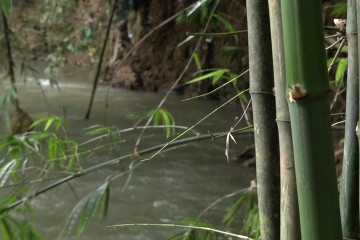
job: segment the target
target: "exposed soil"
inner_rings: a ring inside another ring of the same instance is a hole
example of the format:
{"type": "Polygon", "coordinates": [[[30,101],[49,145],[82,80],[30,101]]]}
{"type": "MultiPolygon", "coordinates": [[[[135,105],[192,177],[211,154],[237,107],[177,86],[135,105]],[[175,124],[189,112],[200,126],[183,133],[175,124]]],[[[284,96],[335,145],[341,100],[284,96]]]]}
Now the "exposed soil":
{"type": "MultiPolygon", "coordinates": [[[[104,83],[112,86],[147,91],[156,91],[167,90],[176,80],[184,69],[192,53],[199,38],[195,38],[177,48],[178,44],[186,39],[186,32],[202,32],[210,11],[210,7],[205,7],[197,14],[182,23],[172,21],[154,32],[155,27],[194,2],[196,0],[170,0],[142,1],[138,0],[134,2],[143,2],[131,10],[120,8],[112,28],[104,60],[102,78],[104,83]],[[152,31],[152,33],[120,67],[115,68],[124,57],[144,36],[152,31]],[[132,24],[134,38],[129,38],[129,22],[132,24]]],[[[27,0],[15,5],[12,29],[21,49],[17,52],[19,57],[24,58],[23,52],[27,54],[26,59],[47,59],[60,65],[64,63],[95,68],[104,38],[110,8],[106,1],[91,0],[73,1],[69,4],[64,5],[60,13],[52,12],[51,6],[44,6],[43,0],[27,0]],[[71,50],[72,44],[78,48],[71,50]],[[46,13],[50,15],[45,22],[46,13]],[[90,31],[90,37],[84,37],[90,31]]],[[[248,68],[247,33],[238,34],[237,42],[233,36],[214,38],[204,38],[197,52],[200,58],[202,69],[217,68],[224,68],[229,69],[231,73],[239,74],[248,68]]],[[[235,30],[246,30],[246,10],[245,1],[229,0],[223,0],[218,7],[216,13],[230,23],[235,30]]],[[[211,79],[188,85],[184,82],[201,75],[192,75],[198,71],[194,60],[175,91],[187,96],[191,96],[210,91],[215,87],[212,83],[211,79]]],[[[333,18],[330,14],[336,2],[332,1],[323,1],[324,23],[328,25],[332,25],[333,18]]],[[[210,96],[217,99],[224,99],[234,94],[233,86],[226,86],[210,96]]],[[[213,19],[205,32],[225,32],[229,31],[223,23],[213,19]]],[[[238,89],[247,89],[248,75],[238,80],[238,89]]],[[[343,106],[344,97],[340,96],[339,104],[343,106]]],[[[217,87],[226,80],[219,80],[217,87]]],[[[334,54],[335,49],[329,52],[330,56],[334,54]]]]}
{"type": "MultiPolygon", "coordinates": [[[[202,32],[208,17],[209,8],[204,8],[190,20],[179,23],[172,21],[161,28],[155,31],[153,29],[167,19],[191,4],[194,0],[161,0],[157,1],[148,1],[136,8],[135,12],[141,17],[137,39],[129,39],[127,22],[131,22],[129,11],[123,11],[114,23],[109,40],[103,66],[105,83],[114,86],[147,91],[158,91],[169,88],[176,80],[185,67],[192,53],[199,38],[195,38],[179,47],[176,47],[187,38],[186,32],[202,32]],[[153,32],[146,40],[116,71],[113,78],[109,79],[107,75],[141,38],[151,31],[153,32]],[[120,20],[125,20],[125,24],[120,24],[120,20]]],[[[64,44],[64,37],[69,37],[72,41],[80,44],[84,39],[84,27],[89,26],[97,37],[92,38],[85,51],[78,51],[74,52],[63,50],[60,54],[66,58],[58,60],[73,65],[95,67],[104,37],[109,7],[102,1],[93,0],[79,1],[75,8],[69,9],[64,9],[62,14],[67,15],[64,20],[59,14],[56,24],[44,27],[41,23],[45,10],[38,0],[29,0],[14,8],[14,19],[12,27],[18,40],[28,53],[31,59],[44,59],[48,54],[58,51],[60,45],[65,49],[69,46],[64,44]],[[70,24],[73,29],[69,31],[69,35],[62,35],[70,24]]],[[[197,52],[200,58],[202,69],[213,68],[227,68],[232,73],[238,74],[247,68],[247,34],[239,34],[237,43],[234,37],[204,38],[197,52]],[[228,47],[232,51],[224,51],[224,46],[228,47]]],[[[224,0],[218,7],[217,13],[229,22],[235,30],[246,30],[246,10],[244,1],[224,0]]],[[[214,87],[209,80],[196,84],[186,85],[184,83],[193,78],[192,74],[198,71],[195,62],[192,62],[181,83],[177,86],[176,91],[189,96],[209,91],[214,87]]],[[[223,23],[213,20],[206,32],[229,32],[223,23]]],[[[226,98],[229,92],[234,93],[233,87],[221,89],[217,94],[211,95],[215,98],[226,98]]],[[[244,88],[247,82],[246,76],[244,80],[239,80],[239,87],[244,88]]],[[[221,79],[218,84],[223,83],[221,79]]]]}
{"type": "MultiPolygon", "coordinates": [[[[173,21],[160,29],[154,32],[117,71],[115,77],[110,80],[110,84],[133,89],[139,89],[149,91],[158,91],[162,89],[168,89],[170,84],[174,83],[185,67],[187,62],[194,50],[197,39],[193,39],[189,42],[177,47],[187,37],[185,32],[201,32],[204,27],[205,23],[185,23],[177,24],[173,21]]],[[[238,73],[247,68],[247,37],[246,33],[239,36],[238,44],[232,37],[206,39],[201,42],[198,52],[201,59],[201,64],[203,69],[212,68],[227,68],[234,73],[238,73]],[[227,46],[225,45],[236,47],[236,52],[229,56],[224,56],[223,46],[227,46]]],[[[148,6],[148,10],[143,12],[148,15],[143,14],[144,23],[140,34],[143,36],[184,7],[192,3],[194,1],[151,1],[148,6]]],[[[219,8],[219,13],[230,22],[234,29],[241,30],[246,29],[246,12],[244,4],[239,1],[233,1],[229,0],[223,2],[219,8]]],[[[198,71],[193,61],[184,77],[183,81],[178,86],[176,90],[187,95],[191,95],[212,90],[213,86],[207,82],[185,86],[184,82],[193,78],[192,74],[198,71]]],[[[122,41],[124,44],[124,50],[119,53],[119,57],[117,61],[121,61],[122,57],[133,47],[129,40],[123,35],[122,41]]],[[[217,24],[208,28],[207,32],[228,32],[225,26],[221,24],[217,24]]],[[[219,92],[216,97],[225,97],[228,91],[234,91],[230,87],[219,92]]]]}

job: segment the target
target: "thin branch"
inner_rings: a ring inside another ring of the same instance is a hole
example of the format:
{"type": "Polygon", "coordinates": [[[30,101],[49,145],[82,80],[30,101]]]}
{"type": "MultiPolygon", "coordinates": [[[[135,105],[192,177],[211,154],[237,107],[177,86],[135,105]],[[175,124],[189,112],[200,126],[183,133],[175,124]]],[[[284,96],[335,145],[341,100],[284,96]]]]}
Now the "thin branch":
{"type": "Polygon", "coordinates": [[[328,69],[328,73],[331,71],[340,52],[343,47],[344,47],[346,40],[345,38],[344,38],[341,43],[331,63],[328,69]]]}
{"type": "Polygon", "coordinates": [[[342,81],[343,83],[343,77],[340,83],[339,83],[337,88],[336,93],[332,102],[331,101],[330,109],[331,111],[334,106],[337,100],[338,96],[342,94],[345,90],[346,92],[346,87],[341,90],[340,91],[341,85],[342,81]]]}
{"type": "Polygon", "coordinates": [[[341,37],[328,47],[326,47],[326,50],[328,50],[332,48],[337,44],[340,42],[345,39],[344,35],[343,37],[341,37]]]}
{"type": "Polygon", "coordinates": [[[245,188],[231,193],[221,197],[217,199],[209,205],[197,216],[197,220],[199,219],[208,211],[213,207],[219,203],[223,200],[237,195],[239,194],[246,193],[244,192],[249,191],[249,188],[245,188]]]}
{"type": "MultiPolygon", "coordinates": [[[[0,215],[1,215],[10,210],[33,199],[34,198],[62,184],[79,177],[93,172],[103,168],[115,165],[134,156],[132,153],[130,154],[124,155],[120,157],[112,159],[102,163],[77,172],[73,174],[58,180],[51,184],[43,188],[28,196],[27,196],[0,210],[0,215]]],[[[206,134],[204,135],[196,136],[183,139],[177,141],[173,141],[170,143],[162,144],[139,151],[138,154],[144,154],[156,151],[163,148],[167,146],[175,146],[185,144],[190,142],[202,140],[211,139],[213,136],[206,134]]],[[[233,134],[250,133],[252,132],[252,125],[235,131],[234,130],[233,134]]],[[[220,133],[215,133],[212,135],[217,138],[226,136],[227,133],[222,132],[220,133]]]]}
{"type": "Polygon", "coordinates": [[[325,38],[325,39],[339,37],[344,36],[342,34],[338,33],[335,34],[323,37],[325,38]]]}
{"type": "MultiPolygon", "coordinates": [[[[150,117],[144,126],[148,126],[154,117],[157,110],[162,107],[168,97],[185,74],[189,67],[192,61],[194,53],[197,51],[200,46],[201,40],[202,42],[202,37],[200,37],[193,51],[193,53],[190,58],[183,70],[180,74],[176,81],[175,81],[171,87],[167,92],[156,108],[156,109],[150,117]]],[[[205,32],[208,27],[210,23],[211,17],[214,12],[221,1],[218,1],[212,10],[203,31],[205,32]]],[[[140,134],[137,141],[136,142],[134,148],[134,155],[137,154],[137,149],[140,143],[142,136],[144,133],[146,128],[144,128],[140,134]]],[[[186,130],[184,133],[180,135],[180,136],[187,132],[186,130]]],[[[157,154],[164,149],[161,149],[157,154]]],[[[173,139],[174,140],[177,138],[173,139]]]]}
{"type": "Polygon", "coordinates": [[[333,26],[323,26],[324,31],[325,30],[334,31],[341,32],[341,29],[339,27],[333,26]]]}
{"type": "Polygon", "coordinates": [[[190,225],[170,224],[165,224],[161,223],[159,224],[139,223],[132,223],[130,224],[120,224],[109,226],[107,227],[115,227],[113,228],[120,227],[140,226],[148,226],[167,227],[171,227],[191,229],[195,229],[207,231],[214,232],[229,236],[235,237],[239,239],[251,240],[252,239],[248,237],[243,235],[236,234],[229,232],[224,231],[208,227],[194,226],[190,225]]]}
{"type": "Polygon", "coordinates": [[[238,31],[223,33],[193,33],[187,32],[186,35],[189,36],[195,36],[212,37],[223,37],[235,35],[239,35],[237,34],[248,32],[248,30],[240,30],[242,31],[238,31]]]}
{"type": "Polygon", "coordinates": [[[196,126],[212,115],[214,113],[226,105],[230,102],[232,101],[240,95],[244,93],[246,91],[242,91],[234,96],[224,103],[218,107],[201,119],[187,130],[177,136],[167,143],[160,149],[149,158],[142,160],[143,161],[148,161],[155,157],[157,155],[168,146],[173,142],[180,138],[181,137],[196,126]]]}
{"type": "Polygon", "coordinates": [[[341,124],[341,123],[345,123],[346,121],[347,120],[343,120],[332,124],[331,126],[335,126],[341,124]]]}
{"type": "Polygon", "coordinates": [[[185,100],[181,100],[184,102],[185,101],[191,100],[197,98],[198,98],[209,95],[220,89],[228,84],[233,82],[238,79],[238,78],[242,76],[250,70],[248,68],[247,70],[235,77],[227,82],[223,84],[211,91],[207,93],[206,93],[196,96],[184,99],[185,100]]]}

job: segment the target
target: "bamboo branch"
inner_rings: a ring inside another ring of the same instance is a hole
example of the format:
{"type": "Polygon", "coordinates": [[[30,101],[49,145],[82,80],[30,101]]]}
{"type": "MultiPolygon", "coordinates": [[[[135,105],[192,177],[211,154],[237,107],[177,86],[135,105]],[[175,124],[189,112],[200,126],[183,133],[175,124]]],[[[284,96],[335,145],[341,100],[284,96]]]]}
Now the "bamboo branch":
{"type": "Polygon", "coordinates": [[[223,33],[193,33],[187,32],[186,35],[189,36],[195,36],[212,37],[223,37],[227,36],[238,35],[238,34],[248,32],[248,30],[240,30],[242,31],[238,31],[223,33]]]}
{"type": "Polygon", "coordinates": [[[328,69],[328,73],[331,71],[340,52],[343,47],[344,47],[346,40],[345,38],[344,38],[341,43],[331,63],[328,69]]]}
{"type": "Polygon", "coordinates": [[[167,227],[186,228],[201,230],[219,233],[225,235],[235,237],[239,239],[252,240],[252,239],[246,236],[220,230],[208,227],[194,226],[189,225],[171,224],[167,224],[159,223],[161,224],[139,223],[132,223],[128,224],[120,224],[108,226],[109,227],[114,227],[112,228],[120,227],[139,226],[150,226],[167,227]]]}
{"type": "MultiPolygon", "coordinates": [[[[144,126],[148,126],[154,117],[155,115],[156,110],[157,110],[162,107],[168,97],[183,77],[188,69],[192,61],[194,53],[199,49],[201,41],[202,41],[202,37],[201,36],[197,43],[190,58],[186,64],[183,70],[167,92],[163,98],[157,106],[154,112],[150,117],[144,126]]],[[[215,11],[220,2],[221,1],[218,1],[211,11],[211,13],[205,26],[203,31],[205,32],[208,27],[210,23],[210,20],[212,15],[215,11]]],[[[134,149],[134,156],[137,152],[137,149],[140,143],[142,135],[143,135],[146,129],[145,127],[140,134],[135,144],[134,149]]],[[[145,39],[150,33],[148,35],[144,36],[142,40],[140,41],[145,40],[145,39]]],[[[153,157],[161,151],[162,149],[153,156],[151,157],[153,157]]],[[[120,65],[124,60],[124,59],[119,63],[120,65]]],[[[179,13],[174,15],[174,16],[179,14],[180,16],[180,11],[179,13]]],[[[169,19],[165,21],[167,21],[171,19],[170,17],[169,19]]],[[[189,7],[185,9],[190,9],[189,7]]],[[[192,6],[197,3],[194,3],[192,6]]],[[[160,26],[161,25],[157,26],[160,27],[160,26]]],[[[137,43],[140,44],[140,43],[141,42],[137,43]]]]}
{"type": "MultiPolygon", "coordinates": [[[[130,153],[117,158],[112,159],[97,165],[88,168],[77,172],[73,174],[58,180],[41,189],[30,195],[23,198],[4,208],[0,209],[0,215],[20,205],[25,203],[42,194],[62,184],[79,177],[93,172],[103,168],[115,165],[134,156],[134,155],[130,153]]],[[[197,136],[187,138],[171,142],[171,143],[162,144],[142,150],[137,153],[144,154],[156,151],[165,147],[163,146],[175,146],[185,144],[190,142],[195,141],[210,139],[214,136],[217,138],[225,137],[227,134],[227,132],[219,132],[221,133],[208,134],[197,136]]],[[[252,125],[244,128],[236,130],[232,133],[235,135],[243,133],[252,133],[252,125]]]]}

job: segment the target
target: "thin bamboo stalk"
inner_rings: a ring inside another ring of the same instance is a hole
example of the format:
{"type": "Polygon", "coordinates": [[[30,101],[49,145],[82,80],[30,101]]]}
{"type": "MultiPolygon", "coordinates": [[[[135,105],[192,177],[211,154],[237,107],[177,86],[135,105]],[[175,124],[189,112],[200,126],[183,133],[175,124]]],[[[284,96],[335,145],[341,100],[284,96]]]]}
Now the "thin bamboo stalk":
{"type": "Polygon", "coordinates": [[[284,60],[283,38],[281,20],[281,15],[280,0],[268,0],[271,32],[271,36],[273,59],[274,80],[276,105],[276,117],[279,134],[280,158],[280,187],[281,191],[280,212],[280,240],[300,240],[301,238],[299,212],[298,206],[295,173],[294,156],[293,151],[290,120],[288,105],[286,97],[285,58],[284,60]]]}
{"type": "Polygon", "coordinates": [[[346,30],[348,46],[348,66],[346,98],[346,111],[345,134],[344,151],[341,186],[340,201],[343,237],[349,239],[358,239],[359,233],[359,146],[356,134],[356,126],[359,114],[359,94],[358,71],[358,41],[356,7],[356,0],[348,0],[347,13],[347,25],[346,30]]]}
{"type": "Polygon", "coordinates": [[[95,94],[97,87],[98,81],[100,74],[100,72],[102,65],[103,60],[110,31],[112,23],[117,6],[117,0],[113,0],[112,10],[108,21],[105,38],[103,44],[100,56],[100,59],[97,67],[97,71],[94,79],[93,86],[91,94],[89,103],[86,114],[85,119],[89,119],[93,102],[95,94]]]}
{"type": "Polygon", "coordinates": [[[281,6],[287,83],[289,87],[289,105],[295,162],[302,239],[311,240],[325,239],[330,240],[338,240],[342,238],[338,197],[330,119],[329,82],[327,78],[326,59],[321,10],[321,1],[305,0],[301,1],[293,0],[281,0],[281,6]]]}
{"type": "MultiPolygon", "coordinates": [[[[3,11],[1,9],[3,20],[4,35],[5,41],[7,54],[8,68],[8,74],[10,78],[11,85],[15,92],[16,93],[17,93],[17,90],[15,80],[14,69],[14,65],[10,43],[10,30],[8,26],[8,21],[3,11]]],[[[14,100],[15,109],[18,111],[20,111],[20,107],[19,102],[17,95],[16,96],[16,97],[14,100]]]]}
{"type": "Polygon", "coordinates": [[[249,52],[250,82],[250,92],[253,104],[254,133],[255,139],[257,182],[257,188],[259,208],[261,239],[280,239],[280,174],[279,157],[278,134],[275,120],[276,116],[275,104],[275,100],[273,92],[273,77],[271,43],[270,35],[269,12],[267,3],[260,0],[247,0],[247,9],[249,52]]]}

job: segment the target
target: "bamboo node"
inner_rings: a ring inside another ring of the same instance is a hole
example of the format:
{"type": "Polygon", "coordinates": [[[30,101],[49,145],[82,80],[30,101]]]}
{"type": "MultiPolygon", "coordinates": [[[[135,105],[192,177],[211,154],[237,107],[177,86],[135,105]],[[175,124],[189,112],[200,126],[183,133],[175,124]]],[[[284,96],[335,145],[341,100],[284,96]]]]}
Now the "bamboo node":
{"type": "Polygon", "coordinates": [[[289,94],[289,98],[290,102],[293,102],[299,99],[301,99],[307,97],[307,92],[300,84],[296,84],[292,86],[289,86],[290,90],[289,94]]]}
{"type": "Polygon", "coordinates": [[[346,35],[358,34],[358,31],[350,31],[352,32],[347,32],[346,35]]]}

